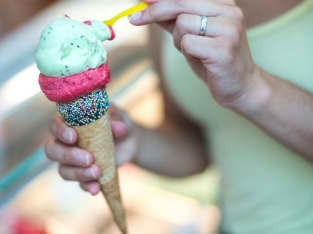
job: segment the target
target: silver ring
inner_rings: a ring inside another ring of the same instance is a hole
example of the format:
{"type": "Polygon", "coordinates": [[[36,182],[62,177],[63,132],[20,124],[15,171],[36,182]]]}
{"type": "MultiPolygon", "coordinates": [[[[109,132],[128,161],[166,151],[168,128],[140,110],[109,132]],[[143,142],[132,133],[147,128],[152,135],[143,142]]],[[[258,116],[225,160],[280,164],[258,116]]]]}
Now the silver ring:
{"type": "Polygon", "coordinates": [[[200,36],[204,36],[206,33],[208,22],[208,18],[205,16],[201,16],[201,25],[199,34],[200,36]]]}

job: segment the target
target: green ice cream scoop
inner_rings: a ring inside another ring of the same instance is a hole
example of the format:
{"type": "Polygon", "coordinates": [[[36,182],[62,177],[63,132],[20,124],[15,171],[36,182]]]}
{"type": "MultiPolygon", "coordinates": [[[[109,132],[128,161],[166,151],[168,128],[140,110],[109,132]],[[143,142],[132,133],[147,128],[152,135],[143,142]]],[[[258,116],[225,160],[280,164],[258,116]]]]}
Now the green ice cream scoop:
{"type": "Polygon", "coordinates": [[[110,27],[100,21],[93,20],[89,22],[89,25],[66,17],[62,17],[46,26],[42,33],[36,53],[36,63],[41,73],[47,76],[60,77],[64,77],[83,72],[89,69],[98,67],[106,62],[107,58],[107,53],[102,45],[102,41],[109,39],[112,37],[110,27]]]}

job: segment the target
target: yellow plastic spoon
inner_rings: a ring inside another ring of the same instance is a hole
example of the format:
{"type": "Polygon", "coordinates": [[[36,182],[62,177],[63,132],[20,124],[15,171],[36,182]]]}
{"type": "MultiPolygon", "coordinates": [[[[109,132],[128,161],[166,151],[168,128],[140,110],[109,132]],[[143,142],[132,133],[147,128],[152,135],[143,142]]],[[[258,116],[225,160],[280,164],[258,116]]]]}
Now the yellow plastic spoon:
{"type": "Polygon", "coordinates": [[[113,26],[115,23],[117,21],[123,17],[131,15],[143,10],[144,9],[149,6],[149,4],[145,2],[143,2],[139,4],[120,13],[111,19],[109,20],[104,21],[102,22],[110,26],[113,26]]]}

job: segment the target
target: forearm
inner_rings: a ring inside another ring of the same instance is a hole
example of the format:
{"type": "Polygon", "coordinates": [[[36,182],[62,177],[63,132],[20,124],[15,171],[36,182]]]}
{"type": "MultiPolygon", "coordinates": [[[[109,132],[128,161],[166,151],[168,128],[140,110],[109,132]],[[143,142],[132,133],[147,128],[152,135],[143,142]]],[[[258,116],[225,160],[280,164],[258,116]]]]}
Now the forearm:
{"type": "Polygon", "coordinates": [[[256,84],[252,87],[249,95],[241,97],[239,102],[235,105],[234,110],[253,122],[281,143],[311,160],[313,160],[313,95],[309,92],[287,81],[269,74],[258,68],[257,69],[255,74],[256,78],[256,84]]]}
{"type": "Polygon", "coordinates": [[[136,131],[140,131],[139,144],[139,151],[134,163],[143,168],[165,176],[180,177],[189,176],[193,174],[202,172],[207,166],[207,156],[203,145],[198,138],[186,130],[186,133],[176,129],[170,129],[165,126],[163,126],[157,129],[147,129],[136,125],[136,131]]]}

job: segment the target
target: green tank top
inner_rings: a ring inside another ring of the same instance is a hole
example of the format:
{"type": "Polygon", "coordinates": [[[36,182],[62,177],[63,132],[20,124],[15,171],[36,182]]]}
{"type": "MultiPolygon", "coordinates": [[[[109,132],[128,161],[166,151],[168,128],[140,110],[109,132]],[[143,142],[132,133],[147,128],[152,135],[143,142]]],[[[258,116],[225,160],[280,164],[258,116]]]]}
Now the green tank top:
{"type": "MultiPolygon", "coordinates": [[[[224,233],[244,234],[313,234],[313,165],[271,138],[254,125],[240,116],[217,105],[210,95],[207,88],[193,73],[181,54],[173,47],[171,38],[168,34],[164,39],[163,56],[163,64],[167,84],[176,101],[190,117],[202,125],[205,130],[212,154],[217,166],[221,170],[220,192],[219,201],[223,218],[221,229],[224,233]]],[[[306,0],[285,14],[271,21],[248,30],[248,38],[254,60],[257,64],[269,72],[290,81],[303,88],[313,93],[313,0],[306,0]]]]}

